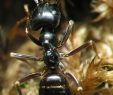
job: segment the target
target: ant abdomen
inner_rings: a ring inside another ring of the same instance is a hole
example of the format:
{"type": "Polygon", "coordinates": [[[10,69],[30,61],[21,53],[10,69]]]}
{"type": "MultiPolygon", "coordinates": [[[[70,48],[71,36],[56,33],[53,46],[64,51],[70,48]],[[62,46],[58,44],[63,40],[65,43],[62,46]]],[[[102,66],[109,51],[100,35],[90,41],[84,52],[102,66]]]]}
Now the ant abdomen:
{"type": "Polygon", "coordinates": [[[58,73],[50,73],[52,74],[48,73],[47,73],[40,82],[39,95],[72,95],[72,92],[70,91],[68,83],[66,79],[62,74],[58,73]]]}

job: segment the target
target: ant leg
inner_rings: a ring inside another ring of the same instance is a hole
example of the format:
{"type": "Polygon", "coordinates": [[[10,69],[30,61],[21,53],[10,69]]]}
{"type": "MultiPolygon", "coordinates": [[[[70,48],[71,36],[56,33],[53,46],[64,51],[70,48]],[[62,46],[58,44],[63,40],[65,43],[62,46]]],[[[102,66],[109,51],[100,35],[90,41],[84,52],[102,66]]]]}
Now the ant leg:
{"type": "Polygon", "coordinates": [[[81,46],[71,51],[67,54],[62,55],[63,57],[67,57],[77,53],[81,50],[90,46],[92,46],[94,50],[95,51],[97,56],[99,57],[97,58],[100,58],[98,54],[96,46],[94,41],[90,40],[91,41],[87,42],[81,46]]]}
{"type": "Polygon", "coordinates": [[[26,60],[30,60],[39,61],[43,61],[43,59],[42,58],[38,58],[34,56],[22,54],[16,53],[11,52],[10,55],[10,56],[20,60],[23,61],[29,65],[33,68],[35,69],[33,70],[37,70],[36,66],[33,65],[26,60]]]}
{"type": "Polygon", "coordinates": [[[29,60],[40,61],[44,60],[42,58],[38,58],[34,56],[30,55],[17,53],[12,52],[11,51],[10,56],[18,59],[24,59],[29,60]]]}
{"type": "Polygon", "coordinates": [[[19,80],[15,82],[15,85],[18,91],[19,95],[23,95],[22,94],[20,87],[21,84],[31,79],[33,79],[37,77],[41,76],[41,73],[37,72],[38,73],[34,73],[27,76],[22,79],[19,80]]]}
{"type": "Polygon", "coordinates": [[[66,71],[65,74],[67,76],[72,80],[73,80],[73,81],[75,84],[77,88],[77,91],[81,92],[80,93],[80,95],[82,95],[83,88],[82,88],[77,79],[70,71],[66,71]]]}
{"type": "Polygon", "coordinates": [[[58,48],[62,47],[66,42],[69,37],[70,34],[72,30],[74,23],[74,21],[70,20],[68,25],[65,31],[66,31],[64,35],[59,43],[58,48]]]}
{"type": "Polygon", "coordinates": [[[40,46],[41,46],[41,44],[39,40],[29,33],[27,28],[26,27],[26,31],[25,31],[28,37],[36,44],[40,46]]]}
{"type": "Polygon", "coordinates": [[[62,69],[60,70],[64,72],[65,71],[65,67],[66,67],[61,61],[59,64],[59,68],[62,69]]]}

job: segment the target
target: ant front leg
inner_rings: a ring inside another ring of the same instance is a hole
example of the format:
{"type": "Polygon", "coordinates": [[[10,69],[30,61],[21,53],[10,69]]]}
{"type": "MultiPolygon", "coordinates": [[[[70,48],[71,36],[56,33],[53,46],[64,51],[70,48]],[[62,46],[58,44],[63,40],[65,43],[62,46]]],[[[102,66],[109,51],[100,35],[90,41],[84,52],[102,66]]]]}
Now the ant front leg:
{"type": "Polygon", "coordinates": [[[98,54],[96,46],[94,41],[90,40],[91,41],[87,42],[81,46],[71,51],[67,54],[62,55],[63,57],[67,57],[73,55],[77,53],[81,50],[90,46],[92,46],[94,50],[95,51],[97,56],[99,57],[97,58],[100,58],[98,54]]]}
{"type": "Polygon", "coordinates": [[[15,82],[15,85],[18,91],[19,95],[23,95],[22,94],[20,87],[21,84],[31,79],[33,79],[41,76],[41,73],[37,72],[38,73],[34,73],[27,76],[22,79],[19,80],[15,82]]]}
{"type": "Polygon", "coordinates": [[[68,26],[67,26],[65,31],[66,31],[64,35],[59,43],[58,48],[62,47],[66,42],[69,37],[69,36],[72,31],[73,25],[74,25],[74,21],[70,20],[68,26]]]}
{"type": "Polygon", "coordinates": [[[39,40],[29,33],[27,28],[26,27],[26,31],[25,31],[28,37],[36,44],[40,46],[41,46],[41,44],[39,40]]]}
{"type": "Polygon", "coordinates": [[[70,71],[67,71],[66,70],[65,75],[71,79],[75,84],[77,88],[77,91],[79,91],[80,95],[84,95],[82,93],[83,89],[81,85],[79,83],[77,79],[70,71]]]}

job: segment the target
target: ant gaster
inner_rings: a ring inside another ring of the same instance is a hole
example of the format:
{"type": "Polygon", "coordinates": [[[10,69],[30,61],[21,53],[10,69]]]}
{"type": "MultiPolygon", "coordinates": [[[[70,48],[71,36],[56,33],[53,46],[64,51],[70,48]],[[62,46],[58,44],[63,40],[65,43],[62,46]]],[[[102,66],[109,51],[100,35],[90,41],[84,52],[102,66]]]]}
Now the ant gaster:
{"type": "Polygon", "coordinates": [[[82,95],[82,88],[79,83],[75,76],[69,71],[64,72],[62,69],[66,67],[65,66],[62,68],[60,60],[62,58],[70,56],[78,52],[82,49],[92,45],[96,51],[95,44],[94,46],[93,41],[90,41],[75,49],[71,51],[67,54],[60,54],[57,50],[57,48],[59,48],[63,46],[66,42],[72,30],[74,23],[72,20],[70,20],[65,30],[64,36],[62,38],[60,42],[58,42],[56,34],[57,30],[57,26],[58,27],[60,23],[61,15],[60,11],[58,8],[57,3],[55,4],[51,4],[47,2],[45,3],[41,1],[39,2],[38,2],[37,6],[34,10],[30,16],[27,24],[26,33],[31,40],[36,44],[42,47],[43,47],[43,58],[39,58],[28,55],[19,54],[15,53],[11,53],[11,56],[19,59],[23,59],[28,58],[26,59],[31,59],[39,61],[39,60],[43,60],[46,66],[46,68],[44,72],[43,73],[37,72],[27,76],[22,79],[18,80],[15,84],[18,90],[19,95],[22,95],[22,93],[20,89],[20,85],[25,82],[31,79],[35,78],[40,77],[41,79],[39,87],[39,95],[73,95],[73,94],[70,89],[67,79],[68,78],[72,79],[74,82],[77,88],[77,89],[80,93],[82,95]],[[38,39],[32,35],[29,31],[33,30],[37,30],[39,29],[42,28],[39,38],[40,39],[38,39]]]}

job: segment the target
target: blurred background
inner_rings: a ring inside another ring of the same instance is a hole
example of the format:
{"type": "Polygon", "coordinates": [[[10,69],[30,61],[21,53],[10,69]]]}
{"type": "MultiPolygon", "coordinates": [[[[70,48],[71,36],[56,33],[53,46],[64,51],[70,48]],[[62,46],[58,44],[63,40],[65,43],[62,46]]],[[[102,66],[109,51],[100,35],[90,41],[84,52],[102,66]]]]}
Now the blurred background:
{"type": "MultiPolygon", "coordinates": [[[[74,20],[75,22],[74,28],[65,46],[59,50],[66,53],[73,49],[78,47],[84,43],[90,40],[91,40],[95,41],[98,54],[99,54],[102,59],[94,58],[95,54],[95,50],[90,47],[81,51],[77,54],[70,57],[64,59],[63,62],[65,64],[67,69],[71,70],[72,73],[76,76],[83,88],[83,95],[113,95],[113,25],[113,0],[59,0],[59,7],[62,13],[62,21],[60,26],[58,30],[58,38],[63,35],[62,31],[66,28],[67,22],[70,19],[74,20]]],[[[16,90],[14,86],[14,82],[19,79],[30,73],[43,70],[43,62],[38,62],[30,61],[34,66],[26,64],[26,63],[10,57],[9,54],[11,52],[16,52],[24,54],[28,54],[36,56],[43,56],[41,48],[37,46],[28,39],[25,33],[26,22],[21,23],[22,18],[26,18],[28,16],[27,15],[24,9],[24,5],[27,4],[30,12],[37,6],[33,0],[0,0],[0,95],[18,95],[16,90]],[[33,68],[36,67],[37,65],[37,68],[33,68]]],[[[38,83],[31,80],[30,82],[24,85],[22,85],[22,90],[23,94],[24,92],[28,95],[35,95],[38,93],[37,88],[39,88],[34,86],[38,83]],[[29,90],[27,90],[23,88],[27,88],[29,90]]],[[[76,87],[73,90],[73,83],[69,86],[72,87],[73,92],[78,94],[76,87]]],[[[51,2],[55,0],[47,0],[51,2]]]]}
{"type": "MultiPolygon", "coordinates": [[[[31,43],[31,44],[33,43],[29,41],[29,42],[27,41],[28,39],[25,34],[25,30],[26,22],[19,24],[18,21],[23,18],[27,16],[26,15],[24,8],[24,4],[28,4],[30,10],[34,9],[34,8],[36,5],[33,0],[0,0],[0,95],[16,95],[17,93],[12,94],[13,92],[13,91],[15,92],[16,90],[12,90],[14,85],[14,83],[17,79],[17,77],[22,76],[24,76],[20,74],[20,75],[17,73],[22,71],[22,72],[26,71],[25,69],[18,69],[21,67],[20,63],[22,63],[20,60],[18,63],[18,60],[12,60],[14,59],[9,56],[10,52],[17,52],[26,53],[28,52],[33,53],[35,50],[35,45],[33,44],[31,48],[30,45],[27,44],[31,43]],[[20,49],[21,48],[23,49],[20,49]]],[[[30,71],[31,70],[27,70],[27,71],[28,74],[30,71]]],[[[26,66],[21,66],[24,68],[26,66]]],[[[23,74],[25,74],[24,72],[23,74]]]]}

